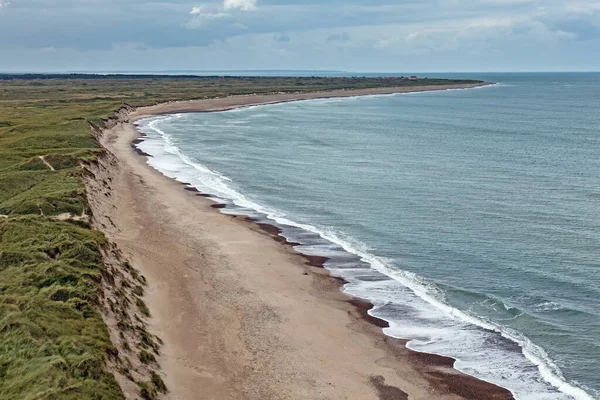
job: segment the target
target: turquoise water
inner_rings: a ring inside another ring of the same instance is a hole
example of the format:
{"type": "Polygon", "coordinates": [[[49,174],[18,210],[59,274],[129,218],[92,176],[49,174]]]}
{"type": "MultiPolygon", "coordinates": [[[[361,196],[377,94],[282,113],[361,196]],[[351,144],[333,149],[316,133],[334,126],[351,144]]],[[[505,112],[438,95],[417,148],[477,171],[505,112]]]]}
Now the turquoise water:
{"type": "Polygon", "coordinates": [[[148,162],[168,176],[190,183],[232,205],[225,212],[242,212],[277,223],[289,239],[304,244],[299,251],[332,256],[327,268],[349,281],[344,291],[373,301],[372,314],[390,321],[386,334],[407,339],[412,349],[456,357],[456,368],[510,389],[518,399],[600,399],[600,119],[600,74],[468,75],[500,84],[480,89],[308,101],[247,108],[226,112],[167,116],[140,121],[140,129],[149,136],[138,147],[153,156],[148,162]]]}

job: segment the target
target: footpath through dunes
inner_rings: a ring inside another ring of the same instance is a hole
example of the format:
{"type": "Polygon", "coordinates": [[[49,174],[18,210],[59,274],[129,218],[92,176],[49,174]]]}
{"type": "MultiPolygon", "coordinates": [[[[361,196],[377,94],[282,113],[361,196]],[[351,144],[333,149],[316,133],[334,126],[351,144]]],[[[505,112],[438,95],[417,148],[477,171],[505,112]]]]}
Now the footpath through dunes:
{"type": "MultiPolygon", "coordinates": [[[[149,241],[147,257],[155,255],[155,268],[182,282],[166,287],[154,276],[149,290],[144,278],[97,227],[118,238],[116,226],[135,216],[146,218],[136,204],[119,202],[130,189],[113,184],[110,179],[120,180],[121,161],[110,157],[93,137],[90,127],[97,133],[122,121],[135,107],[178,100],[223,97],[236,93],[292,92],[389,86],[393,84],[424,86],[424,82],[392,82],[376,79],[298,78],[204,78],[90,77],[35,79],[21,76],[17,79],[0,79],[0,399],[44,398],[79,399],[160,398],[167,389],[162,380],[158,360],[168,372],[174,398],[188,387],[178,383],[202,377],[209,389],[195,387],[188,398],[205,398],[213,387],[231,387],[231,394],[243,377],[257,378],[252,357],[259,357],[257,365],[269,370],[267,361],[276,348],[279,357],[286,353],[274,345],[278,335],[240,347],[240,353],[214,353],[212,358],[197,360],[195,352],[221,340],[239,335],[257,328],[238,319],[225,320],[211,336],[169,336],[171,343],[185,343],[191,353],[174,353],[171,346],[165,346],[165,355],[158,357],[162,341],[156,335],[182,323],[180,308],[162,308],[156,304],[156,294],[178,297],[198,288],[184,285],[188,277],[184,270],[193,261],[203,265],[203,253],[212,258],[212,265],[219,265],[224,256],[197,248],[195,242],[169,234],[161,220],[154,227],[165,235],[164,247],[170,243],[182,252],[171,259],[164,258],[158,242],[149,241]],[[206,367],[208,360],[225,369],[223,375],[206,367]],[[92,213],[99,204],[112,210],[96,217],[92,213]],[[109,217],[120,212],[126,214],[123,221],[109,217]],[[147,327],[150,320],[155,328],[153,333],[147,327]],[[103,222],[92,227],[90,219],[103,222]]],[[[187,307],[194,307],[199,319],[189,319],[188,328],[202,327],[203,318],[214,318],[210,308],[193,302],[191,296],[187,307]]],[[[214,283],[195,280],[190,281],[220,294],[218,283],[229,288],[231,280],[221,277],[228,271],[217,270],[219,280],[214,283]]],[[[387,379],[376,376],[371,383],[382,392],[399,394],[387,379]]],[[[256,310],[257,319],[266,327],[278,318],[266,308],[256,310]]],[[[279,377],[271,373],[272,381],[262,379],[260,388],[283,388],[279,377]]],[[[126,237],[140,230],[137,224],[118,234],[126,237]]],[[[237,307],[246,308],[246,298],[239,295],[237,307]]],[[[216,315],[223,315],[221,306],[215,300],[216,315]]],[[[296,366],[311,365],[312,360],[304,360],[296,366]]],[[[165,211],[175,206],[162,201],[165,211]]],[[[123,248],[135,256],[132,246],[123,248]]],[[[456,84],[460,82],[444,81],[437,84],[456,84]]],[[[138,251],[148,244],[142,239],[138,251]]]]}
{"type": "MultiPolygon", "coordinates": [[[[94,182],[111,179],[111,195],[109,200],[100,192],[90,198],[95,221],[149,279],[146,300],[152,313],[151,330],[164,340],[160,362],[165,374],[170,398],[246,399],[510,399],[509,391],[452,370],[453,360],[442,357],[415,353],[405,348],[404,342],[384,337],[380,322],[366,316],[368,305],[351,300],[339,291],[339,282],[287,246],[283,246],[268,232],[242,218],[234,218],[218,213],[207,198],[150,168],[144,158],[132,150],[131,143],[140,137],[132,122],[151,113],[214,110],[261,103],[294,100],[292,95],[245,96],[195,102],[168,104],[139,109],[113,128],[104,132],[100,139],[111,155],[102,159],[89,193],[94,193],[94,182]]],[[[346,92],[339,95],[356,95],[346,92]]]]}

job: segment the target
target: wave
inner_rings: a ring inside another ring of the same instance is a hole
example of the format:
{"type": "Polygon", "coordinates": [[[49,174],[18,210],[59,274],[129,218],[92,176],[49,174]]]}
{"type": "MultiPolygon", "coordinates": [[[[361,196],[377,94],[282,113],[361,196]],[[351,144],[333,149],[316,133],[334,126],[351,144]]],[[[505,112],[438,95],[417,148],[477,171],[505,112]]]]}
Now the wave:
{"type": "MultiPolygon", "coordinates": [[[[394,279],[413,291],[416,295],[447,315],[485,330],[495,332],[518,345],[522,350],[523,355],[532,363],[537,366],[543,379],[562,392],[579,400],[592,400],[593,398],[581,389],[567,382],[559,368],[544,350],[518,331],[500,325],[451,306],[443,301],[443,295],[437,287],[414,273],[393,268],[390,263],[359,248],[365,246],[357,246],[333,236],[325,234],[324,237],[343,246],[345,250],[358,255],[375,269],[394,279]]],[[[409,339],[404,328],[398,326],[397,322],[377,313],[377,306],[368,313],[374,316],[387,320],[391,326],[383,330],[387,335],[403,339],[409,339]]],[[[433,348],[422,342],[414,340],[408,342],[407,347],[417,351],[432,353],[433,348]]],[[[483,378],[482,376],[473,371],[471,367],[458,359],[454,367],[463,372],[483,378]]],[[[538,397],[532,393],[525,394],[514,392],[516,398],[521,399],[538,398],[542,399],[547,397],[538,397]]],[[[379,299],[369,298],[369,293],[361,293],[368,300],[375,301],[379,299]]],[[[456,357],[443,351],[433,353],[441,355],[456,357]]],[[[490,379],[491,383],[502,384],[494,379],[490,379]]],[[[514,388],[507,387],[511,392],[514,388]]],[[[418,332],[419,337],[424,333],[418,332]]],[[[442,331],[444,335],[450,333],[442,331]]]]}
{"type": "Polygon", "coordinates": [[[489,87],[514,87],[518,85],[512,84],[507,83],[499,82],[492,85],[482,87],[480,88],[489,87]]]}
{"type": "Polygon", "coordinates": [[[406,346],[413,350],[453,357],[458,370],[509,389],[517,399],[563,399],[592,400],[593,398],[581,388],[567,381],[556,364],[545,351],[520,332],[452,306],[445,301],[445,292],[438,286],[413,273],[403,270],[393,261],[376,256],[365,244],[333,229],[295,221],[282,212],[249,198],[236,189],[230,178],[197,162],[185,154],[175,144],[172,136],[160,128],[173,119],[181,118],[181,114],[140,120],[137,124],[148,138],[137,146],[153,156],[147,162],[167,176],[193,185],[199,190],[215,197],[215,201],[225,202],[235,207],[222,209],[225,213],[236,213],[265,218],[281,228],[283,235],[291,241],[300,243],[296,250],[304,253],[331,256],[331,261],[324,266],[334,275],[342,277],[348,282],[342,290],[347,294],[366,299],[375,305],[369,314],[387,321],[390,326],[383,330],[387,335],[410,340],[406,346]],[[302,240],[307,232],[322,240],[302,240]],[[349,259],[341,253],[353,255],[360,261],[349,259]]]}
{"type": "Polygon", "coordinates": [[[554,311],[563,310],[564,308],[562,305],[552,301],[545,301],[540,303],[533,306],[533,308],[537,311],[541,312],[548,311],[554,311]]]}

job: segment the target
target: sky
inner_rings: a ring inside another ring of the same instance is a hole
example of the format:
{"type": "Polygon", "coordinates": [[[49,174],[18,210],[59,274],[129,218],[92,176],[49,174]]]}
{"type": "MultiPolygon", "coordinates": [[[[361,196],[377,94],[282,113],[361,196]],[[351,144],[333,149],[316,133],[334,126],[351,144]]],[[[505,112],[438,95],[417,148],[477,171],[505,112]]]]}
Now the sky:
{"type": "Polygon", "coordinates": [[[215,70],[330,70],[366,72],[600,71],[600,0],[396,0],[202,0],[196,1],[166,0],[0,0],[0,72],[215,70]]]}

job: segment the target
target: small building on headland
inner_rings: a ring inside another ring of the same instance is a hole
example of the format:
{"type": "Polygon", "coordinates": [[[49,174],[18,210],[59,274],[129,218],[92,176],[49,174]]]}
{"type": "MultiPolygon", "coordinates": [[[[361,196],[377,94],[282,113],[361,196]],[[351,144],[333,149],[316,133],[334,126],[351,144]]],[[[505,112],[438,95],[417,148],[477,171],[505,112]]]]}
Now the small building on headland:
{"type": "Polygon", "coordinates": [[[419,78],[417,76],[413,75],[414,76],[410,76],[409,79],[412,80],[416,80],[419,78]]]}

